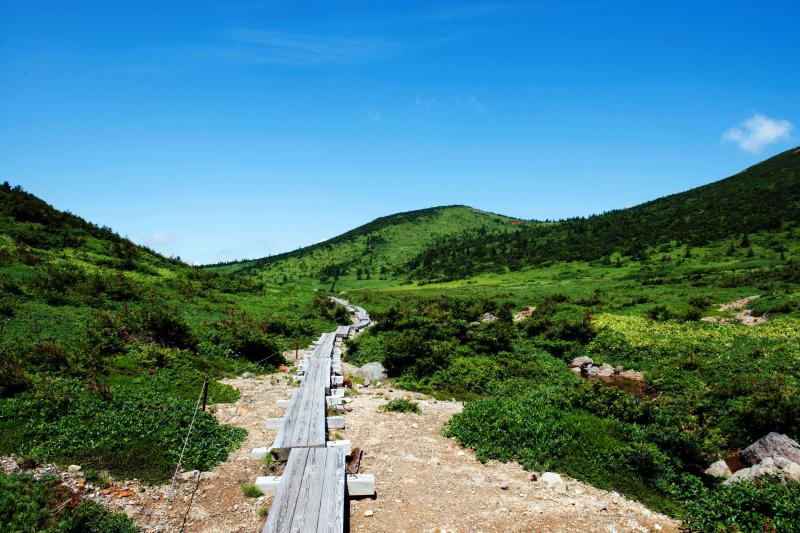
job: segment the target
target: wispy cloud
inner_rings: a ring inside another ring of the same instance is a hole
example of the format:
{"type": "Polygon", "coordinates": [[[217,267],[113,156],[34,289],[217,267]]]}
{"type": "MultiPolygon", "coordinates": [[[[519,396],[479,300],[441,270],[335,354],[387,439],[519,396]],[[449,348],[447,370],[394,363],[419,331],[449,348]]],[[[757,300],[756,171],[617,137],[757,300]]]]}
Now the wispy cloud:
{"type": "Polygon", "coordinates": [[[226,42],[221,45],[204,47],[202,51],[213,57],[248,64],[263,64],[309,66],[327,64],[357,63],[379,59],[399,52],[401,48],[400,44],[377,39],[327,36],[242,29],[224,33],[226,42]]]}
{"type": "Polygon", "coordinates": [[[150,246],[161,247],[169,245],[173,243],[174,239],[170,236],[166,234],[158,232],[155,232],[148,237],[147,242],[150,246]]]}
{"type": "Polygon", "coordinates": [[[737,144],[740,149],[753,153],[758,153],[767,145],[788,139],[793,126],[788,120],[775,120],[758,113],[754,115],[741,123],[728,129],[722,136],[723,141],[737,144]]]}

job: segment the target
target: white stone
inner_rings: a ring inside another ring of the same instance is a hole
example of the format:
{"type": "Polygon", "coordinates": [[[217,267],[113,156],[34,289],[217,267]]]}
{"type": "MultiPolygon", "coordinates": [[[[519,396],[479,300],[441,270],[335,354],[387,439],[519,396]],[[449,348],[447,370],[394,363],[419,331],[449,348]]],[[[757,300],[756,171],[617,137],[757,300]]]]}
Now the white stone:
{"type": "Polygon", "coordinates": [[[540,481],[544,483],[549,487],[561,491],[566,491],[566,484],[563,479],[559,474],[552,472],[544,472],[540,477],[540,481]]]}
{"type": "Polygon", "coordinates": [[[70,465],[67,467],[67,471],[71,473],[77,473],[81,471],[82,469],[82,467],[78,465],[72,464],[74,465],[70,465]]]}
{"type": "Polygon", "coordinates": [[[364,511],[364,516],[366,517],[370,517],[374,515],[374,513],[371,509],[367,509],[369,510],[364,511]]]}
{"type": "Polygon", "coordinates": [[[731,477],[732,473],[727,463],[723,460],[718,460],[712,464],[705,470],[705,474],[714,477],[726,479],[731,477]]]}

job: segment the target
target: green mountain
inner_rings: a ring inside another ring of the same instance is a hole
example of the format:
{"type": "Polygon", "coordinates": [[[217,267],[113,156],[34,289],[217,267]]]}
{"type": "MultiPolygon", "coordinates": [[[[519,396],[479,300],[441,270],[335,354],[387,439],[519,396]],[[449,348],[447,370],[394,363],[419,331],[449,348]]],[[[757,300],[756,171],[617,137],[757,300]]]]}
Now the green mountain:
{"type": "Polygon", "coordinates": [[[609,260],[613,253],[636,259],[643,258],[648,248],[671,242],[687,246],[698,246],[734,236],[763,231],[773,231],[800,221],[800,149],[795,148],[777,155],[728,178],[700,187],[635,206],[585,218],[573,218],[558,223],[529,225],[517,232],[479,235],[442,239],[424,249],[404,265],[403,269],[409,277],[421,280],[445,280],[462,278],[482,272],[504,272],[561,261],[578,261],[609,260]]]}
{"type": "Polygon", "coordinates": [[[396,269],[435,243],[456,237],[461,239],[513,234],[530,223],[460,205],[455,205],[400,213],[380,218],[326,241],[290,252],[265,258],[210,266],[209,270],[226,273],[256,274],[269,281],[283,282],[306,278],[328,280],[347,275],[354,276],[358,279],[388,278],[403,274],[396,269]]]}

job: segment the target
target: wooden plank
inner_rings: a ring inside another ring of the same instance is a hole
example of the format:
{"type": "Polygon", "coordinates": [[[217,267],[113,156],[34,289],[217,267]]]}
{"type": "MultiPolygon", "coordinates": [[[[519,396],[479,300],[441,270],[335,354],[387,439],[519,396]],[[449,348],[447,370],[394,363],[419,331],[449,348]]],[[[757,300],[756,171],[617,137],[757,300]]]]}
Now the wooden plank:
{"type": "Polygon", "coordinates": [[[311,448],[308,457],[301,480],[297,502],[289,531],[298,532],[315,531],[320,517],[328,448],[311,448]]]}
{"type": "Polygon", "coordinates": [[[263,529],[263,533],[276,533],[280,531],[289,531],[296,507],[303,474],[309,454],[309,449],[300,448],[292,450],[285,470],[281,478],[276,496],[271,507],[267,521],[263,529]]]}
{"type": "Polygon", "coordinates": [[[292,448],[297,447],[316,447],[325,445],[325,395],[324,388],[307,383],[300,390],[300,395],[298,399],[298,409],[296,418],[292,421],[292,425],[287,427],[286,433],[287,437],[282,447],[292,448]]]}
{"type": "Polygon", "coordinates": [[[345,471],[345,456],[344,449],[340,447],[326,448],[326,462],[323,482],[321,506],[318,513],[317,532],[332,533],[342,533],[344,526],[345,471]]]}

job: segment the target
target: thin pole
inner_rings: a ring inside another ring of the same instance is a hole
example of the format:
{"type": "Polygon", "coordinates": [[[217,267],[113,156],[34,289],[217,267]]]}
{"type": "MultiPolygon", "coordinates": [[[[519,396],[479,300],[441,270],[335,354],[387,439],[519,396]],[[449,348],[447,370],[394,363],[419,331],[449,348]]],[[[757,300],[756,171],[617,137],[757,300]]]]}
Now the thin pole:
{"type": "Polygon", "coordinates": [[[206,410],[208,393],[209,380],[206,378],[203,383],[202,390],[202,410],[204,411],[206,410]]]}

